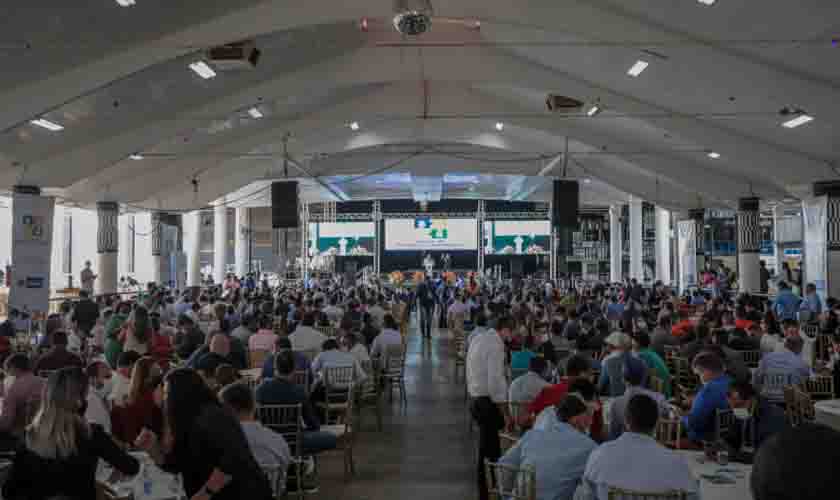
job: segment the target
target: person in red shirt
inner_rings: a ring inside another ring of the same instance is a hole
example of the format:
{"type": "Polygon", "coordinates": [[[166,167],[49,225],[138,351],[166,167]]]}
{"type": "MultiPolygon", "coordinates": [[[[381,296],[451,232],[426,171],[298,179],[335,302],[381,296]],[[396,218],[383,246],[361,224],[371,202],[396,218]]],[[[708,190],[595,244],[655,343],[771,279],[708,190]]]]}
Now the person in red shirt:
{"type": "Polygon", "coordinates": [[[754,323],[754,321],[747,319],[746,314],[746,310],[742,307],[738,307],[735,311],[735,320],[734,324],[735,328],[747,332],[754,323]]]}
{"type": "Polygon", "coordinates": [[[112,433],[115,439],[123,443],[134,443],[144,427],[157,432],[163,429],[163,416],[161,410],[155,402],[155,391],[162,381],[162,377],[160,369],[151,356],[144,356],[134,364],[128,397],[125,406],[115,406],[112,410],[112,433]]]}
{"type": "Polygon", "coordinates": [[[681,320],[672,327],[672,335],[676,337],[681,337],[686,333],[694,328],[694,323],[689,319],[687,311],[681,310],[679,312],[679,319],[681,320]]]}
{"type": "Polygon", "coordinates": [[[150,315],[152,330],[152,336],[150,344],[150,354],[158,364],[162,372],[167,372],[169,368],[169,364],[173,354],[173,348],[171,339],[172,335],[168,335],[162,328],[159,313],[153,311],[150,315]]]}
{"type": "MultiPolygon", "coordinates": [[[[592,380],[592,361],[586,357],[575,355],[568,359],[566,367],[566,376],[559,383],[543,388],[539,394],[529,406],[529,412],[534,419],[546,408],[557,405],[568,393],[571,384],[578,379],[592,380]]],[[[603,410],[599,404],[595,412],[590,430],[591,438],[597,441],[602,441],[604,423],[603,410]]]]}

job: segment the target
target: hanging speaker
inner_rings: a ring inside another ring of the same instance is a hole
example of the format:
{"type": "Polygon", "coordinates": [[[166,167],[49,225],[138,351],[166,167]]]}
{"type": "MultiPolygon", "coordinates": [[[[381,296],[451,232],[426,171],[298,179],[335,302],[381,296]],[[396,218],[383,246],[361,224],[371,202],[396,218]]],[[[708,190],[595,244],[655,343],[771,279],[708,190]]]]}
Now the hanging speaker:
{"type": "Polygon", "coordinates": [[[299,223],[298,196],[298,181],[285,181],[271,183],[272,228],[278,229],[297,228],[299,223]]]}
{"type": "Polygon", "coordinates": [[[553,187],[552,219],[554,227],[565,228],[574,228],[578,227],[579,189],[579,185],[577,181],[555,180],[553,187]]]}

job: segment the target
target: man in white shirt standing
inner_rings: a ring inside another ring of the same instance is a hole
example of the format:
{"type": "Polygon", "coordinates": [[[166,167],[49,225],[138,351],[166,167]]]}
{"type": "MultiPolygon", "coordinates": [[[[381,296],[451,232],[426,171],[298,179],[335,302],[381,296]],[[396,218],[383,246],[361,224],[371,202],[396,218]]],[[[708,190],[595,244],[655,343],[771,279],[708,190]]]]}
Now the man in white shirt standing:
{"type": "Polygon", "coordinates": [[[94,289],[94,283],[98,276],[92,271],[91,267],[92,265],[91,261],[85,261],[85,268],[81,271],[80,276],[81,286],[82,290],[92,294],[94,289]]]}
{"type": "Polygon", "coordinates": [[[689,500],[697,500],[699,496],[699,486],[684,457],[660,445],[653,437],[660,411],[659,405],[647,395],[637,394],[631,398],[626,407],[626,431],[616,440],[605,443],[593,451],[588,460],[581,485],[575,495],[576,500],[587,499],[608,500],[610,488],[617,488],[634,492],[659,493],[674,491],[686,492],[689,500]]]}
{"type": "Polygon", "coordinates": [[[505,349],[503,340],[499,334],[494,331],[488,331],[473,338],[468,353],[466,363],[466,376],[468,392],[472,400],[471,412],[479,428],[478,478],[479,500],[488,500],[488,494],[484,466],[484,460],[497,461],[501,455],[500,443],[498,435],[499,431],[506,427],[510,420],[506,403],[508,389],[505,374],[505,349]]]}

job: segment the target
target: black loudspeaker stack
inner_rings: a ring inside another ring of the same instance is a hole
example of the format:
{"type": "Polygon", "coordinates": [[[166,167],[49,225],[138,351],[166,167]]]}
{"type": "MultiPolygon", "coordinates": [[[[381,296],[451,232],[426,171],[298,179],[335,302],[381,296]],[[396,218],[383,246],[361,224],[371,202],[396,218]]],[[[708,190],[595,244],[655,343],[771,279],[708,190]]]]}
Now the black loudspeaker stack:
{"type": "Polygon", "coordinates": [[[285,181],[283,182],[272,182],[271,188],[272,227],[276,229],[282,229],[297,228],[299,224],[298,189],[298,181],[285,181]]]}
{"type": "Polygon", "coordinates": [[[579,185],[577,181],[559,180],[555,180],[553,188],[552,219],[554,227],[569,229],[577,228],[578,224],[579,190],[579,185]]]}

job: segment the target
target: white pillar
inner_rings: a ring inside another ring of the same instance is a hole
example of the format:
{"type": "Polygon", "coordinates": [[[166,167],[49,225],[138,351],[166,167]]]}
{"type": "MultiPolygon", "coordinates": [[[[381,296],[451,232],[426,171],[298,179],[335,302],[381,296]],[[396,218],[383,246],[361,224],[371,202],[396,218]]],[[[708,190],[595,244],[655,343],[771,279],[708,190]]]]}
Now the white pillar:
{"type": "Polygon", "coordinates": [[[656,279],[663,282],[667,286],[672,281],[671,262],[671,232],[670,223],[671,215],[669,211],[658,206],[656,209],[656,244],[655,248],[656,272],[656,279]]]}
{"type": "Polygon", "coordinates": [[[98,276],[95,283],[95,294],[112,294],[117,292],[118,280],[118,263],[119,229],[118,221],[119,213],[119,205],[115,202],[98,202],[97,207],[98,220],[97,235],[97,242],[98,260],[97,267],[94,271],[98,276]]]}
{"type": "Polygon", "coordinates": [[[749,293],[760,292],[760,273],[759,269],[760,251],[759,199],[754,197],[739,199],[739,209],[737,214],[738,248],[738,275],[739,291],[749,293]]]}
{"type": "Polygon", "coordinates": [[[629,205],[629,216],[630,220],[629,224],[630,252],[630,277],[635,279],[641,283],[644,279],[643,262],[642,231],[642,200],[635,197],[631,197],[629,205]]]}
{"type": "Polygon", "coordinates": [[[621,205],[611,205],[609,211],[609,221],[610,225],[609,229],[610,241],[610,281],[616,283],[622,281],[622,229],[620,220],[622,209],[621,205]]]}
{"type": "Polygon", "coordinates": [[[248,208],[238,206],[235,210],[235,258],[236,274],[240,277],[245,276],[249,271],[249,264],[248,260],[249,254],[248,250],[251,226],[250,228],[249,212],[248,208]]]}
{"type": "Polygon", "coordinates": [[[161,217],[161,212],[152,212],[151,217],[151,247],[152,269],[152,281],[159,284],[162,282],[162,277],[161,268],[163,256],[162,255],[163,239],[161,217]]]}
{"type": "Polygon", "coordinates": [[[200,257],[201,237],[201,212],[197,210],[188,214],[184,222],[185,236],[185,244],[187,251],[187,262],[188,266],[187,279],[187,285],[191,287],[197,287],[201,285],[200,257]]]}
{"type": "Polygon", "coordinates": [[[220,204],[214,208],[214,261],[213,272],[214,282],[217,284],[223,283],[225,276],[225,269],[228,258],[227,221],[227,208],[223,199],[220,204]]]}

